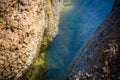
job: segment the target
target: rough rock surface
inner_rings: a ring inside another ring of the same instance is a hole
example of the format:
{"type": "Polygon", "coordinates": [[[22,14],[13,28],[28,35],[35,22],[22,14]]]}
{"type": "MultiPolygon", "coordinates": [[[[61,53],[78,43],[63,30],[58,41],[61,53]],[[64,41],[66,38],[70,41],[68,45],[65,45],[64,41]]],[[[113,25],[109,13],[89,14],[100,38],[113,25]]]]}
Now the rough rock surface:
{"type": "Polygon", "coordinates": [[[47,16],[46,15],[47,21],[46,19],[47,27],[47,32],[49,36],[50,41],[51,40],[55,37],[58,32],[58,26],[59,22],[60,14],[63,9],[63,0],[47,0],[46,14],[47,16]]]}
{"type": "Polygon", "coordinates": [[[76,63],[73,65],[73,69],[70,72],[70,73],[67,78],[69,80],[120,80],[120,0],[115,0],[115,2],[112,10],[108,17],[105,20],[100,26],[97,30],[95,34],[91,40],[88,43],[79,55],[79,56],[76,63]]]}
{"type": "Polygon", "coordinates": [[[62,1],[58,0],[53,1],[53,0],[12,0],[0,0],[0,80],[18,80],[18,79],[29,67],[33,62],[33,60],[37,57],[36,55],[38,54],[45,29],[46,29],[50,32],[48,33],[51,40],[57,33],[57,27],[60,14],[57,9],[62,8],[62,1]],[[50,10],[47,9],[48,7],[47,1],[51,2],[50,10]],[[58,4],[52,3],[56,1],[58,4]],[[57,10],[57,14],[56,11],[53,10],[57,10]],[[55,26],[53,25],[54,23],[55,25],[55,26]],[[55,22],[56,20],[56,24],[55,22]],[[50,12],[47,12],[48,11],[50,12]]]}

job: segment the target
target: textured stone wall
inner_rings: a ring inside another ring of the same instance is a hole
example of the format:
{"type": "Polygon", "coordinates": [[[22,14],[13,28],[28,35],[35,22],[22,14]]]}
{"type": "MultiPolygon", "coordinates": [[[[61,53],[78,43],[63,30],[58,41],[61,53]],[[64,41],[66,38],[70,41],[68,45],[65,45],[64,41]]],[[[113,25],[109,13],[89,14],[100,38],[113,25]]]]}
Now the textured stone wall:
{"type": "Polygon", "coordinates": [[[97,30],[95,34],[91,40],[88,43],[82,51],[79,56],[76,62],[73,66],[73,68],[74,69],[70,70],[70,74],[67,77],[68,80],[120,80],[120,0],[115,0],[115,2],[112,10],[108,17],[105,20],[100,26],[97,30]]]}
{"type": "Polygon", "coordinates": [[[46,23],[47,28],[47,32],[49,36],[49,39],[52,40],[56,35],[58,33],[58,29],[59,21],[58,21],[60,17],[59,17],[61,12],[63,9],[63,0],[47,0],[46,11],[46,16],[47,20],[46,21],[47,25],[46,23]]]}
{"type": "Polygon", "coordinates": [[[0,0],[0,80],[10,80],[8,79],[16,80],[27,70],[37,56],[36,56],[40,50],[41,40],[42,40],[45,29],[46,29],[50,32],[48,33],[51,40],[56,35],[58,30],[57,29],[59,21],[58,22],[60,15],[60,10],[59,12],[57,9],[62,8],[61,3],[62,5],[61,0],[59,3],[59,0],[56,0],[52,2],[51,3],[52,0],[11,0],[0,0]],[[51,2],[50,4],[50,10],[46,9],[48,8],[47,1],[51,2]],[[58,12],[56,13],[55,9],[58,12]],[[56,2],[56,3],[53,2],[57,1],[56,2]],[[48,13],[46,12],[49,11],[48,13]],[[56,4],[57,3],[59,4],[56,4]],[[59,5],[60,4],[60,7],[59,5]],[[53,16],[55,17],[52,17],[53,16]]]}

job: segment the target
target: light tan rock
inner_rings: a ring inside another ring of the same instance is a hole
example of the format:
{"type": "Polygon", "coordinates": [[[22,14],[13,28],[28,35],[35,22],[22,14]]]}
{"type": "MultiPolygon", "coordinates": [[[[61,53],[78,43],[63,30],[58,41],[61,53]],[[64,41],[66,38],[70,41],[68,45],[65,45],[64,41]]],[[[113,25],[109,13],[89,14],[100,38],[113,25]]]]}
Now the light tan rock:
{"type": "Polygon", "coordinates": [[[58,30],[58,26],[60,13],[62,9],[60,9],[60,11],[57,9],[61,8],[62,4],[56,0],[54,1],[56,2],[52,4],[54,5],[50,5],[50,10],[47,11],[50,11],[49,15],[46,19],[46,11],[48,6],[47,5],[47,1],[50,1],[51,3],[51,0],[10,0],[0,0],[0,80],[10,80],[8,79],[16,80],[26,71],[33,62],[36,57],[37,53],[38,55],[38,50],[40,47],[41,41],[45,30],[46,28],[49,32],[48,33],[51,40],[57,34],[58,30]]]}

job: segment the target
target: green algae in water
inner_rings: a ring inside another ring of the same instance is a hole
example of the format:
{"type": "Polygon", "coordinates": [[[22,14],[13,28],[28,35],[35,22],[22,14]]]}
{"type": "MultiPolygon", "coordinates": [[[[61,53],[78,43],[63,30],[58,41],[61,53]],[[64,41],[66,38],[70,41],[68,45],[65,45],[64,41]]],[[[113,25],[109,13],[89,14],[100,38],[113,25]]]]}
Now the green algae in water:
{"type": "Polygon", "coordinates": [[[47,62],[46,58],[47,54],[50,41],[46,30],[45,31],[44,36],[42,42],[40,50],[40,52],[37,59],[35,61],[31,66],[29,70],[23,75],[22,80],[45,80],[45,75],[47,68],[47,62]]]}

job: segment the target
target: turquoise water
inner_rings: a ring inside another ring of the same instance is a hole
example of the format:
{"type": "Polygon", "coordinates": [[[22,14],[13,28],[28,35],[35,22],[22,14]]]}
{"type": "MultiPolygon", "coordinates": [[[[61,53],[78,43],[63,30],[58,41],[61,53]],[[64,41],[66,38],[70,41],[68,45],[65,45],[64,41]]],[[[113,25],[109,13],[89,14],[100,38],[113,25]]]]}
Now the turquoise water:
{"type": "Polygon", "coordinates": [[[46,80],[64,80],[64,77],[68,68],[70,64],[73,60],[75,56],[76,55],[77,55],[84,46],[86,42],[87,42],[94,33],[95,31],[106,17],[109,13],[111,11],[114,1],[115,0],[76,0],[72,3],[73,4],[65,5],[65,10],[64,10],[60,20],[59,28],[59,32],[57,36],[54,39],[50,45],[50,46],[47,57],[48,63],[48,69],[46,73],[46,80]],[[66,11],[67,6],[69,8],[70,5],[70,10],[66,11]]]}

